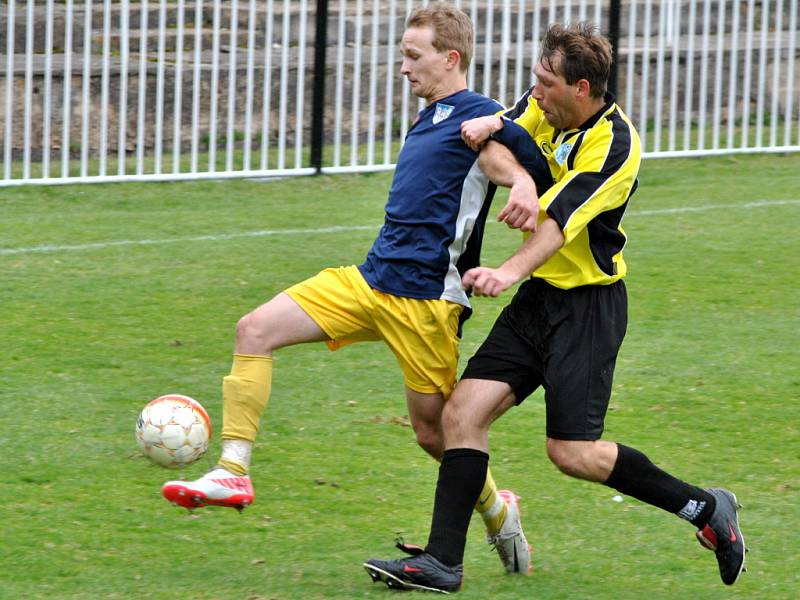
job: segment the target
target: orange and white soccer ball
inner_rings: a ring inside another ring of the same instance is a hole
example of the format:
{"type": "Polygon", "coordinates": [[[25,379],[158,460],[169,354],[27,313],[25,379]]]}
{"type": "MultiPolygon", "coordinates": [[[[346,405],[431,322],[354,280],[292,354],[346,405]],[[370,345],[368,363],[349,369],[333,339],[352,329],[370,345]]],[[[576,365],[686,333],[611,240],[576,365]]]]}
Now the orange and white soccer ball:
{"type": "Polygon", "coordinates": [[[199,402],[187,396],[176,394],[169,394],[157,398],[149,402],[141,412],[137,421],[135,432],[137,442],[143,453],[154,462],[164,467],[175,468],[186,466],[198,460],[207,450],[211,437],[211,425],[209,416],[199,402]]]}

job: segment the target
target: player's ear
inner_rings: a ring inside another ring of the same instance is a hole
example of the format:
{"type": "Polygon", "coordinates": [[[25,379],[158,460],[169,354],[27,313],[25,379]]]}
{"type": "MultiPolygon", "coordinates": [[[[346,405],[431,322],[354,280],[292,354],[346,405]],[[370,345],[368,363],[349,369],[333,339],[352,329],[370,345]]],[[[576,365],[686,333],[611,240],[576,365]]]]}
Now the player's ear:
{"type": "Polygon", "coordinates": [[[576,97],[581,98],[588,98],[591,94],[591,86],[588,80],[584,79],[580,79],[575,83],[576,93],[576,97]]]}
{"type": "Polygon", "coordinates": [[[460,61],[460,53],[456,50],[452,49],[447,51],[445,59],[446,63],[449,68],[458,68],[460,61]]]}

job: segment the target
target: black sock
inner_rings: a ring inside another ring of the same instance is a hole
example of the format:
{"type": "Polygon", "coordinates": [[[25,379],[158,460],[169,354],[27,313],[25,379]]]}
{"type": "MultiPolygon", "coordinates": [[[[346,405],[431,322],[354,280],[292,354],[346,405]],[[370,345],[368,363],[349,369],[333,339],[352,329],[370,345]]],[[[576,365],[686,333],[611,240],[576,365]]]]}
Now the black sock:
{"type": "Polygon", "coordinates": [[[468,529],[473,510],[485,482],[488,466],[489,454],[469,448],[445,450],[439,470],[431,528],[426,551],[446,565],[453,566],[462,564],[468,529]]]}
{"type": "Polygon", "coordinates": [[[676,478],[655,466],[644,454],[632,448],[618,444],[618,457],[611,474],[604,484],[625,494],[679,516],[699,528],[703,527],[708,521],[715,507],[714,497],[703,489],[690,485],[676,478]]]}

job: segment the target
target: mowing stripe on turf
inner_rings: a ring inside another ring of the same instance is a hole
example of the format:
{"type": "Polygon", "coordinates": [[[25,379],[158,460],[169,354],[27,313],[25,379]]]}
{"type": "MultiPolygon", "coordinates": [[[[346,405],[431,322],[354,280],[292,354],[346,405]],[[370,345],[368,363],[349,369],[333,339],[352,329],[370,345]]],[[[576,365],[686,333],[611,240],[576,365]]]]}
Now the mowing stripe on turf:
{"type": "MultiPolygon", "coordinates": [[[[69,245],[47,245],[13,248],[0,248],[0,256],[102,249],[124,246],[144,246],[207,241],[221,241],[252,237],[264,237],[280,235],[307,235],[376,230],[378,225],[366,225],[362,226],[333,226],[324,228],[304,229],[287,229],[261,230],[226,234],[191,236],[176,238],[125,240],[69,245]]],[[[700,212],[722,209],[761,208],[785,205],[800,205],[800,198],[792,200],[755,201],[737,204],[719,204],[633,211],[626,213],[625,220],[633,217],[700,212]]]]}

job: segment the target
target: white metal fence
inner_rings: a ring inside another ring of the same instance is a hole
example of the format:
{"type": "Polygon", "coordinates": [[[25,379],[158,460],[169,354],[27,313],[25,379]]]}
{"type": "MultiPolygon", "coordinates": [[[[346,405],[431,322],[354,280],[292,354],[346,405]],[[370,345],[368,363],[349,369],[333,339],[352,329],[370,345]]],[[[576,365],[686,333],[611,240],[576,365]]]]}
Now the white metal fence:
{"type": "MultiPolygon", "coordinates": [[[[218,178],[390,169],[419,103],[399,75],[399,44],[405,16],[418,2],[390,0],[139,0],[8,0],[0,9],[0,186],[40,183],[218,178]]],[[[463,0],[457,3],[472,17],[477,33],[476,53],[469,72],[469,86],[510,105],[530,84],[539,38],[549,23],[592,20],[605,32],[619,28],[616,88],[618,101],[638,125],[647,157],[739,152],[800,151],[800,63],[798,56],[798,0],[463,0]]]]}

